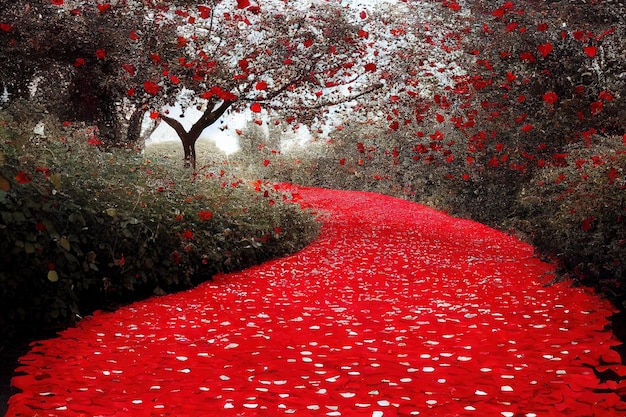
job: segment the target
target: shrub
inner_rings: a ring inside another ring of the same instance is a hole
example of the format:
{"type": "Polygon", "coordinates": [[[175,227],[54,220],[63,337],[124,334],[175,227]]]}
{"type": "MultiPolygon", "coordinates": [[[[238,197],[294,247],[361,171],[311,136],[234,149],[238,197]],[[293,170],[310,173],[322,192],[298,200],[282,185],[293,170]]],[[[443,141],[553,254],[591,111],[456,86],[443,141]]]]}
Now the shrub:
{"type": "Polygon", "coordinates": [[[532,242],[542,252],[558,259],[563,269],[584,284],[595,287],[619,304],[626,303],[626,178],[625,174],[626,156],[621,137],[613,136],[609,137],[593,136],[592,145],[586,147],[579,144],[570,145],[560,160],[535,173],[532,179],[520,192],[517,198],[518,207],[516,219],[508,224],[528,233],[532,242]]]}
{"type": "Polygon", "coordinates": [[[184,289],[211,278],[217,272],[239,269],[298,250],[317,236],[318,226],[311,216],[289,202],[290,196],[261,181],[247,181],[233,174],[229,165],[210,164],[193,174],[160,148],[148,149],[144,155],[134,149],[101,149],[97,128],[66,126],[57,134],[44,135],[42,128],[58,124],[48,120],[36,135],[6,116],[0,118],[0,284],[0,297],[5,300],[0,308],[0,336],[4,339],[41,335],[41,331],[71,324],[81,315],[152,295],[184,289]]]}

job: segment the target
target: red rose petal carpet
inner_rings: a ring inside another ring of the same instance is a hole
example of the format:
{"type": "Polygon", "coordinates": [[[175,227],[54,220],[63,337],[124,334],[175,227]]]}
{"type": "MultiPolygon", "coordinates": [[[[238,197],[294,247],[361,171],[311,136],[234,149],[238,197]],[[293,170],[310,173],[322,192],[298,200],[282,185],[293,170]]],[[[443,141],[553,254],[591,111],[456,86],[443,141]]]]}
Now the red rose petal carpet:
{"type": "Polygon", "coordinates": [[[513,238],[474,222],[454,218],[420,205],[376,194],[294,187],[291,191],[300,204],[318,212],[324,227],[319,238],[301,252],[237,273],[223,275],[192,290],[133,304],[112,313],[98,313],[56,337],[36,345],[21,359],[24,375],[13,378],[14,386],[24,391],[10,398],[9,416],[372,416],[625,416],[626,406],[616,393],[617,382],[600,382],[592,367],[624,373],[614,346],[620,343],[605,329],[611,306],[586,290],[562,284],[547,286],[552,267],[533,257],[533,248],[513,238]]]}

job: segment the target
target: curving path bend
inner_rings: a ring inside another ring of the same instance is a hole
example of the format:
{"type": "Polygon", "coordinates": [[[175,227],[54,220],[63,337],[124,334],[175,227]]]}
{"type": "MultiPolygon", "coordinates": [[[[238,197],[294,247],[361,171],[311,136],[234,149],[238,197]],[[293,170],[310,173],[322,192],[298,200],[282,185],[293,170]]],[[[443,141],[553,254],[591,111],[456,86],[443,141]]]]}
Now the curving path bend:
{"type": "Polygon", "coordinates": [[[10,398],[9,416],[370,416],[374,417],[407,416],[625,416],[626,406],[616,393],[623,385],[599,382],[591,367],[625,373],[612,346],[619,344],[611,332],[604,330],[612,307],[589,292],[562,284],[543,286],[551,277],[551,267],[534,257],[532,247],[475,222],[457,219],[417,204],[376,194],[292,187],[290,191],[299,203],[318,212],[323,225],[321,236],[303,251],[238,273],[221,276],[190,291],[139,302],[112,313],[98,313],[54,339],[39,343],[21,359],[23,375],[15,377],[12,384],[24,391],[10,398]]]}

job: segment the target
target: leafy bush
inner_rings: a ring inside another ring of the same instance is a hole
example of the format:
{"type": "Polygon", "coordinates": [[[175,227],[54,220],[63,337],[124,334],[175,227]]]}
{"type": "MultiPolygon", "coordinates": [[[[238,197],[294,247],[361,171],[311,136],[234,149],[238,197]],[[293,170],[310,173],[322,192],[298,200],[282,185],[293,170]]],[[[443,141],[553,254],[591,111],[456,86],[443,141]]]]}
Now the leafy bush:
{"type": "Polygon", "coordinates": [[[618,303],[626,303],[626,176],[624,170],[626,166],[626,156],[621,137],[609,137],[593,136],[593,145],[586,147],[574,144],[568,147],[562,157],[534,175],[530,182],[521,190],[517,198],[518,207],[515,220],[507,222],[513,227],[527,232],[532,242],[541,252],[554,256],[572,276],[587,285],[594,286],[618,303]]]}
{"type": "Polygon", "coordinates": [[[246,181],[233,174],[229,165],[217,163],[205,166],[195,174],[180,167],[179,159],[160,147],[149,148],[143,155],[135,149],[101,149],[97,128],[66,126],[60,131],[45,135],[43,129],[57,125],[55,121],[38,125],[38,134],[33,135],[31,126],[21,127],[7,116],[0,119],[0,295],[3,302],[0,311],[0,338],[25,337],[72,323],[80,315],[152,295],[188,288],[211,277],[218,272],[244,268],[271,258],[297,251],[316,236],[319,227],[311,216],[289,201],[291,197],[262,181],[246,181]]]}

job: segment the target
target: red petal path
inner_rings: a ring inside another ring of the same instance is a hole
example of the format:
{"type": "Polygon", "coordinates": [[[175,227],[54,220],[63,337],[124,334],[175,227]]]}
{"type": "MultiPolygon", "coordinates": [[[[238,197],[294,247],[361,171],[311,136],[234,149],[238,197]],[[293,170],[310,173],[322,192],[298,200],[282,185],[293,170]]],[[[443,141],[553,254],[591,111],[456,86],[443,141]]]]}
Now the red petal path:
{"type": "Polygon", "coordinates": [[[533,257],[533,247],[475,222],[456,219],[417,204],[370,193],[293,188],[302,205],[318,211],[324,227],[320,237],[303,251],[238,273],[223,275],[192,290],[136,303],[112,313],[98,313],[54,339],[41,342],[21,359],[23,376],[14,377],[13,384],[24,392],[11,397],[9,416],[373,416],[626,416],[626,405],[618,399],[616,383],[599,383],[592,366],[623,371],[610,347],[619,343],[605,328],[612,307],[588,291],[563,285],[543,286],[550,278],[551,266],[533,257]]]}

